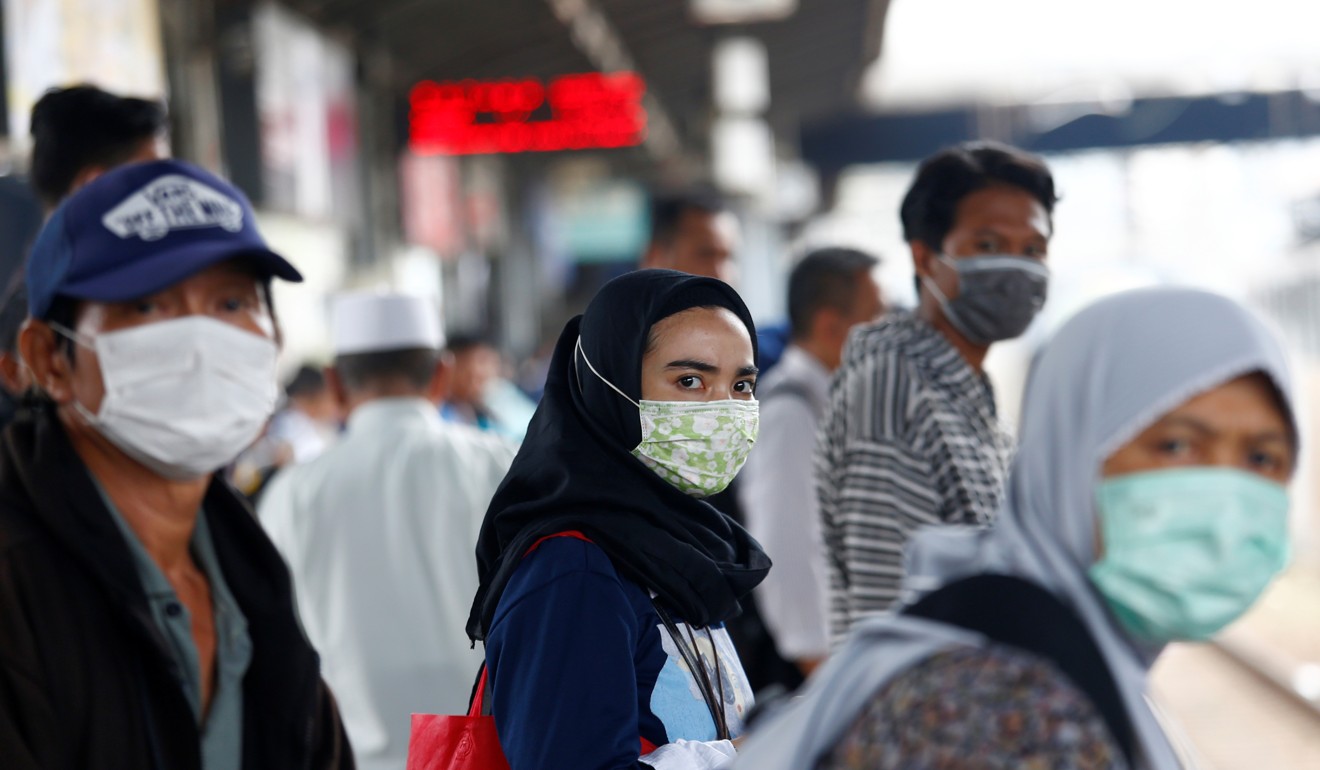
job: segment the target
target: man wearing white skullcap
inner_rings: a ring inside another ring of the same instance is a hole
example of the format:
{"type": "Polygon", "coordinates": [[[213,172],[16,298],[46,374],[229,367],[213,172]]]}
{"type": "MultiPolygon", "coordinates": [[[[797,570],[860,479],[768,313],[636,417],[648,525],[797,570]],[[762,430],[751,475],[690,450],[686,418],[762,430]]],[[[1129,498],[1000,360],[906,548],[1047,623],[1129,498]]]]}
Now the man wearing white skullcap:
{"type": "Polygon", "coordinates": [[[436,408],[445,391],[444,338],[438,305],[428,298],[395,294],[351,294],[333,302],[331,325],[336,358],[326,377],[348,417],[347,431],[338,444],[312,462],[280,472],[260,501],[259,518],[293,570],[301,616],[309,637],[323,657],[323,674],[338,698],[359,769],[397,770],[405,765],[411,712],[456,713],[463,712],[482,653],[470,649],[464,631],[470,600],[477,587],[474,548],[486,507],[515,455],[513,446],[490,434],[442,421],[436,408]]]}

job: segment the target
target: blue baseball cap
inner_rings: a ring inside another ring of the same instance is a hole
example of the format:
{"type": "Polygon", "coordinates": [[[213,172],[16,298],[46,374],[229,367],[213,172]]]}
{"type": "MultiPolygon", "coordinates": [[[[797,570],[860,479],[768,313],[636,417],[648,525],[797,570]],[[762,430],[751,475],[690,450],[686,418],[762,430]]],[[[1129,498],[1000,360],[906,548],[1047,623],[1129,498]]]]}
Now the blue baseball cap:
{"type": "Polygon", "coordinates": [[[286,259],[271,251],[257,229],[252,207],[242,192],[224,180],[192,164],[176,160],[160,160],[118,167],[104,174],[74,193],[56,210],[40,232],[25,267],[30,316],[44,319],[57,296],[104,302],[126,301],[154,294],[214,264],[234,258],[244,258],[263,275],[300,283],[302,276],[286,259]]]}

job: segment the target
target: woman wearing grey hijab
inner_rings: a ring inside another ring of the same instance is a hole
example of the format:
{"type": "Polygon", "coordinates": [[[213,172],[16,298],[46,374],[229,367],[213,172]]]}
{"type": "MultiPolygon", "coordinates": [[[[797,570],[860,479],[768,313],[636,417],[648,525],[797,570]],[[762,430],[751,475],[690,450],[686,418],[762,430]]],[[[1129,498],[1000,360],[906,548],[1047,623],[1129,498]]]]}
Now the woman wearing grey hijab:
{"type": "Polygon", "coordinates": [[[1038,360],[1024,403],[1020,445],[1002,514],[992,529],[939,528],[923,532],[908,546],[905,608],[862,624],[808,686],[805,695],[755,728],[734,768],[798,770],[1049,767],[1053,768],[1130,767],[1153,770],[1179,767],[1179,760],[1146,696],[1148,672],[1165,643],[1206,638],[1245,612],[1284,564],[1287,548],[1287,484],[1295,464],[1298,440],[1285,357],[1271,333],[1247,310],[1219,295],[1188,289],[1149,289],[1112,296],[1079,313],[1061,329],[1038,360]],[[979,597],[970,614],[990,617],[993,639],[962,620],[939,622],[922,609],[946,595],[979,597]],[[1038,640],[1072,623],[1078,638],[1057,656],[1038,640]],[[1052,602],[1059,607],[1048,623],[1034,610],[1052,602]],[[1092,666],[1076,649],[1093,650],[1092,666]]]}

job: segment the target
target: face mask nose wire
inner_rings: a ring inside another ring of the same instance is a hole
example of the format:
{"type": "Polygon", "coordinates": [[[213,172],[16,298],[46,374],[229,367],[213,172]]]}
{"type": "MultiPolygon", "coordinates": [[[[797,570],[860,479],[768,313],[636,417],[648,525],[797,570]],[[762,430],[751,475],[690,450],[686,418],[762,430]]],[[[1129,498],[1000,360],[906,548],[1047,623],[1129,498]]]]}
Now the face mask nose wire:
{"type": "MultiPolygon", "coordinates": [[[[581,334],[576,340],[575,351],[575,355],[580,355],[583,361],[591,371],[596,376],[609,387],[634,406],[640,409],[640,404],[631,398],[598,372],[591,363],[583,350],[581,342],[581,334]]],[[[579,389],[582,387],[579,373],[578,378],[579,389]]]]}

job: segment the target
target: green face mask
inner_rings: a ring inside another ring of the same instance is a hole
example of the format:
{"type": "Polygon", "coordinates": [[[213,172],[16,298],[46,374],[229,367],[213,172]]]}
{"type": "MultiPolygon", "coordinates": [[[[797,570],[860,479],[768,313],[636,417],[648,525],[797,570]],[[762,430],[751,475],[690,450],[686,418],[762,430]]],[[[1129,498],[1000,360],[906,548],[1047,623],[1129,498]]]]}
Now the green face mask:
{"type": "Polygon", "coordinates": [[[725,400],[702,402],[643,401],[638,403],[643,440],[631,453],[663,478],[685,493],[697,497],[706,497],[724,490],[743,466],[756,439],[759,427],[759,405],[756,401],[725,400]]]}
{"type": "Polygon", "coordinates": [[[641,426],[641,441],[631,453],[654,472],[684,493],[697,497],[714,495],[728,487],[745,462],[756,439],[759,428],[759,403],[753,400],[681,401],[634,401],[596,371],[582,350],[579,338],[577,351],[593,374],[631,403],[638,407],[641,426]]]}
{"type": "Polygon", "coordinates": [[[1099,486],[1097,503],[1104,545],[1104,556],[1090,568],[1088,575],[1120,622],[1135,639],[1151,643],[1207,639],[1246,611],[1286,563],[1288,547],[1287,521],[1289,501],[1285,487],[1250,473],[1226,468],[1201,467],[1136,473],[1104,480],[1099,486]]]}

